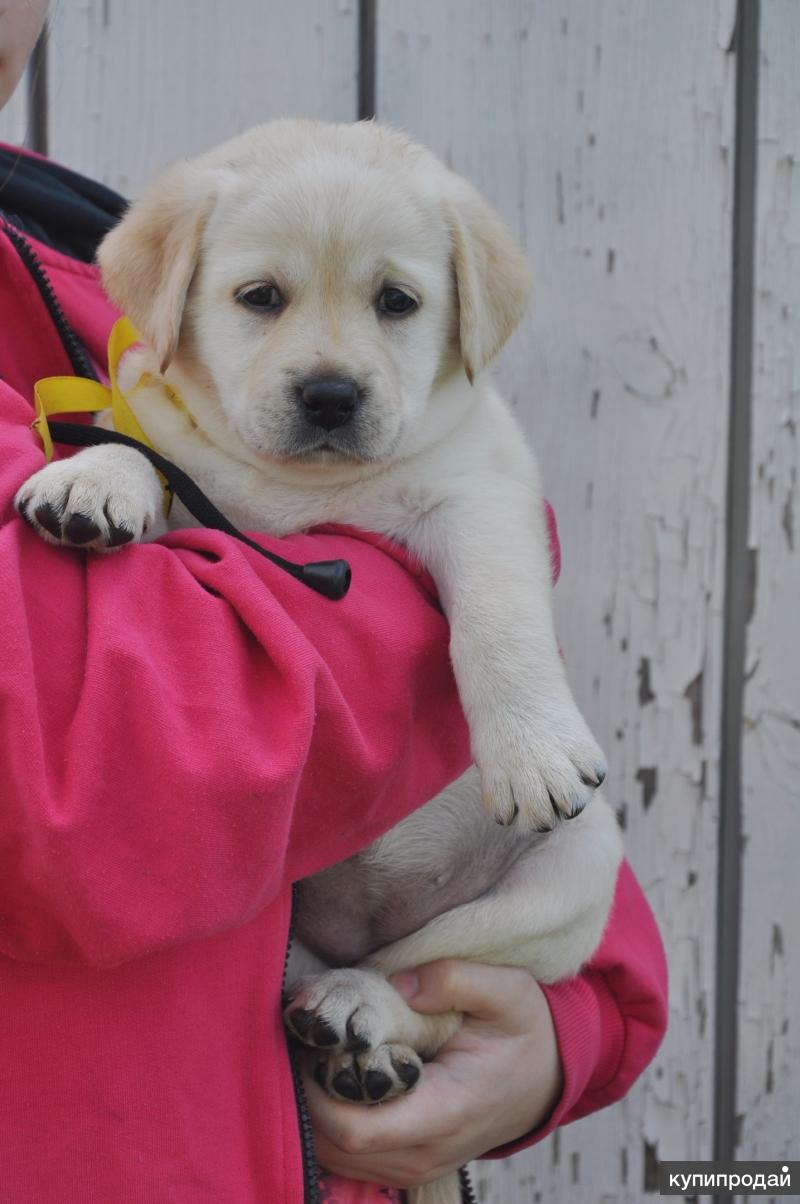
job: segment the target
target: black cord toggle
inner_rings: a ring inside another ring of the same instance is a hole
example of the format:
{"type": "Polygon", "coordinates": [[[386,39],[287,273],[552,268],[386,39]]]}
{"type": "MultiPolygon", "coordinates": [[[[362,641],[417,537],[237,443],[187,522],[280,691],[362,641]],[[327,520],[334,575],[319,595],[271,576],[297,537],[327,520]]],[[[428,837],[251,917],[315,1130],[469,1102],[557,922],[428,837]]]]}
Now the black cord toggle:
{"type": "Polygon", "coordinates": [[[345,596],[351,584],[351,567],[344,559],[316,562],[299,565],[267,550],[238,530],[213,504],[188,474],[154,450],[127,435],[90,425],[49,421],[49,427],[53,441],[76,446],[91,446],[106,443],[124,444],[140,452],[162,474],[170,488],[179,498],[185,507],[202,526],[222,531],[248,546],[319,594],[332,600],[339,600],[345,596]]]}

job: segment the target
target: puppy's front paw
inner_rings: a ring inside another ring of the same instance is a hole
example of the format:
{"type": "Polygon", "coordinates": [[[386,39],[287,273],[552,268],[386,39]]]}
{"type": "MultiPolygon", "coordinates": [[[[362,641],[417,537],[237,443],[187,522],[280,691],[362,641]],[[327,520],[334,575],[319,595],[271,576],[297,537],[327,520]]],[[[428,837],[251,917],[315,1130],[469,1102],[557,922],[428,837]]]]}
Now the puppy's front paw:
{"type": "Polygon", "coordinates": [[[414,1050],[404,1044],[388,1043],[366,1051],[319,1056],[314,1064],[313,1075],[318,1084],[333,1098],[369,1103],[385,1101],[413,1090],[421,1075],[422,1061],[414,1050]]]}
{"type": "Polygon", "coordinates": [[[553,705],[547,712],[534,715],[524,724],[514,720],[506,724],[497,723],[476,742],[476,760],[480,771],[483,797],[487,809],[498,823],[508,825],[517,821],[523,830],[550,831],[560,819],[572,819],[581,813],[606,776],[606,760],[574,704],[570,702],[553,705]]]}
{"type": "Polygon", "coordinates": [[[122,446],[101,446],[86,449],[69,459],[49,464],[24,483],[15,497],[15,506],[20,514],[46,541],[70,547],[106,551],[140,539],[153,527],[161,507],[162,493],[158,476],[148,461],[134,449],[122,446]]]}

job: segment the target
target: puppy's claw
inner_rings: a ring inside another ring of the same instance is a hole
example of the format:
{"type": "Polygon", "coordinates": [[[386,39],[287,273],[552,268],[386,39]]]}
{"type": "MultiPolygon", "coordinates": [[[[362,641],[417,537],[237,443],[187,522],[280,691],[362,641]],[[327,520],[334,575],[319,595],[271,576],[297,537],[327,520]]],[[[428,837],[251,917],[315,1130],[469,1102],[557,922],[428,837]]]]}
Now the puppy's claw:
{"type": "Polygon", "coordinates": [[[363,1098],[361,1086],[353,1070],[349,1069],[341,1069],[336,1073],[331,1082],[331,1086],[336,1094],[353,1101],[359,1101],[363,1098]]]}
{"type": "Polygon", "coordinates": [[[420,1078],[422,1069],[421,1059],[411,1048],[400,1044],[384,1044],[373,1049],[355,1053],[331,1054],[315,1063],[312,1073],[315,1081],[334,1098],[340,1098],[369,1104],[389,1099],[413,1090],[420,1078]]]}
{"type": "MultiPolygon", "coordinates": [[[[108,545],[111,547],[119,547],[133,540],[135,533],[131,528],[123,524],[116,524],[113,520],[110,514],[108,504],[104,508],[104,514],[108,528],[108,545]]],[[[143,534],[146,530],[146,519],[143,528],[143,534]]]]}
{"type": "Polygon", "coordinates": [[[79,546],[91,542],[100,536],[100,530],[89,516],[76,512],[70,516],[64,528],[64,537],[74,544],[79,546]]]}
{"type": "Polygon", "coordinates": [[[482,794],[484,806],[488,813],[500,827],[509,827],[514,825],[520,813],[520,809],[510,782],[500,777],[490,781],[484,778],[482,784],[482,794]]]}
{"type": "Polygon", "coordinates": [[[605,769],[596,769],[593,774],[581,774],[581,780],[584,785],[597,789],[602,785],[605,779],[606,773],[605,769]]]}
{"type": "Polygon", "coordinates": [[[563,819],[566,821],[570,821],[580,816],[585,809],[588,803],[588,799],[584,798],[576,798],[573,803],[573,806],[571,810],[563,813],[563,819]]]}
{"type": "Polygon", "coordinates": [[[327,1085],[327,1064],[324,1059],[320,1059],[315,1064],[312,1072],[312,1076],[317,1083],[322,1089],[326,1089],[327,1085]]]}
{"type": "Polygon", "coordinates": [[[288,1014],[288,1023],[296,1036],[305,1041],[311,1029],[312,1024],[314,1020],[314,1012],[303,1008],[299,1008],[288,1014]]]}
{"type": "Polygon", "coordinates": [[[392,1066],[399,1079],[403,1083],[407,1090],[411,1090],[415,1086],[419,1079],[421,1074],[421,1066],[417,1060],[410,1061],[398,1059],[392,1056],[392,1066]]]}
{"type": "Polygon", "coordinates": [[[323,1049],[330,1048],[339,1044],[339,1037],[334,1027],[327,1021],[313,1011],[303,1008],[297,1008],[288,1014],[289,1027],[298,1038],[305,1044],[323,1049]]]}
{"type": "Polygon", "coordinates": [[[46,502],[37,507],[34,512],[34,516],[37,522],[56,539],[61,539],[61,530],[60,517],[59,513],[50,503],[46,502]]]}
{"type": "Polygon", "coordinates": [[[321,1018],[317,1018],[311,1031],[313,1042],[316,1046],[325,1048],[337,1045],[339,1041],[338,1035],[334,1027],[321,1018]]]}
{"type": "Polygon", "coordinates": [[[500,826],[509,827],[513,826],[516,821],[519,814],[519,808],[512,795],[512,804],[513,810],[509,813],[507,810],[500,813],[494,813],[495,822],[500,826]]]}
{"type": "Polygon", "coordinates": [[[358,1052],[369,1048],[370,1042],[367,1036],[362,1033],[356,1033],[353,1021],[353,1015],[348,1017],[346,1024],[346,1050],[353,1052],[358,1052]]]}
{"type": "Polygon", "coordinates": [[[369,1098],[375,1102],[385,1097],[392,1088],[393,1084],[391,1077],[382,1071],[378,1070],[368,1070],[364,1076],[364,1088],[369,1098]]]}
{"type": "Polygon", "coordinates": [[[558,805],[551,791],[548,791],[548,797],[553,813],[554,818],[557,823],[560,820],[561,816],[558,805]]]}

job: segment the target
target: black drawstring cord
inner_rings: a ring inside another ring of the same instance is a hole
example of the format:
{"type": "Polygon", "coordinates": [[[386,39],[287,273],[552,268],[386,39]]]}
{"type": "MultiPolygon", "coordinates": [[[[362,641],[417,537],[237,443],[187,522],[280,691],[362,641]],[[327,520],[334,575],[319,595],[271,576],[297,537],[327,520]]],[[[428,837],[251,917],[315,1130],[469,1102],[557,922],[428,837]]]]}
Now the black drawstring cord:
{"type": "Polygon", "coordinates": [[[165,478],[170,488],[179,498],[185,507],[201,525],[230,535],[262,555],[296,579],[327,598],[337,601],[346,595],[351,582],[351,567],[344,559],[298,565],[267,550],[238,530],[213,504],[192,479],[177,466],[152,449],[127,435],[90,425],[49,421],[49,428],[53,441],[71,445],[85,446],[113,443],[124,444],[140,452],[165,478]]]}

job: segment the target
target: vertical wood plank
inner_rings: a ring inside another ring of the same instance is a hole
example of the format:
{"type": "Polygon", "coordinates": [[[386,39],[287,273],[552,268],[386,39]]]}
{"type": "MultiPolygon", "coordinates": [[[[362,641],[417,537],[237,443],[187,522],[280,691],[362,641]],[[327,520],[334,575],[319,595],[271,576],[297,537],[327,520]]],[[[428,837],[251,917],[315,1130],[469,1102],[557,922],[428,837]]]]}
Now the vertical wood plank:
{"type": "Polygon", "coordinates": [[[796,626],[800,607],[800,449],[800,20],[800,8],[791,0],[762,0],[759,99],[751,509],[752,607],[747,646],[747,672],[742,759],[744,830],[741,969],[739,999],[739,1158],[776,1159],[796,1156],[800,1107],[800,921],[800,645],[796,626]]]}
{"type": "Polygon", "coordinates": [[[136,195],[158,169],[181,157],[197,153],[261,121],[284,115],[349,120],[356,118],[357,0],[306,0],[301,4],[239,0],[231,5],[214,0],[142,0],[134,6],[124,0],[62,0],[53,10],[50,50],[50,155],[130,196],[136,195]]]}
{"type": "Polygon", "coordinates": [[[655,1158],[709,1158],[711,1147],[717,804],[725,458],[729,390],[730,224],[734,64],[729,52],[735,6],[731,2],[640,5],[635,0],[458,2],[389,4],[378,7],[378,116],[410,130],[483,189],[527,246],[536,279],[531,316],[501,358],[497,374],[536,444],[549,496],[558,514],[566,565],[557,596],[557,622],[577,696],[611,758],[607,793],[618,805],[630,857],[660,921],[671,967],[671,1030],[654,1066],[622,1105],[564,1130],[544,1147],[477,1174],[485,1204],[610,1199],[638,1204],[654,1186],[655,1158]]]}

